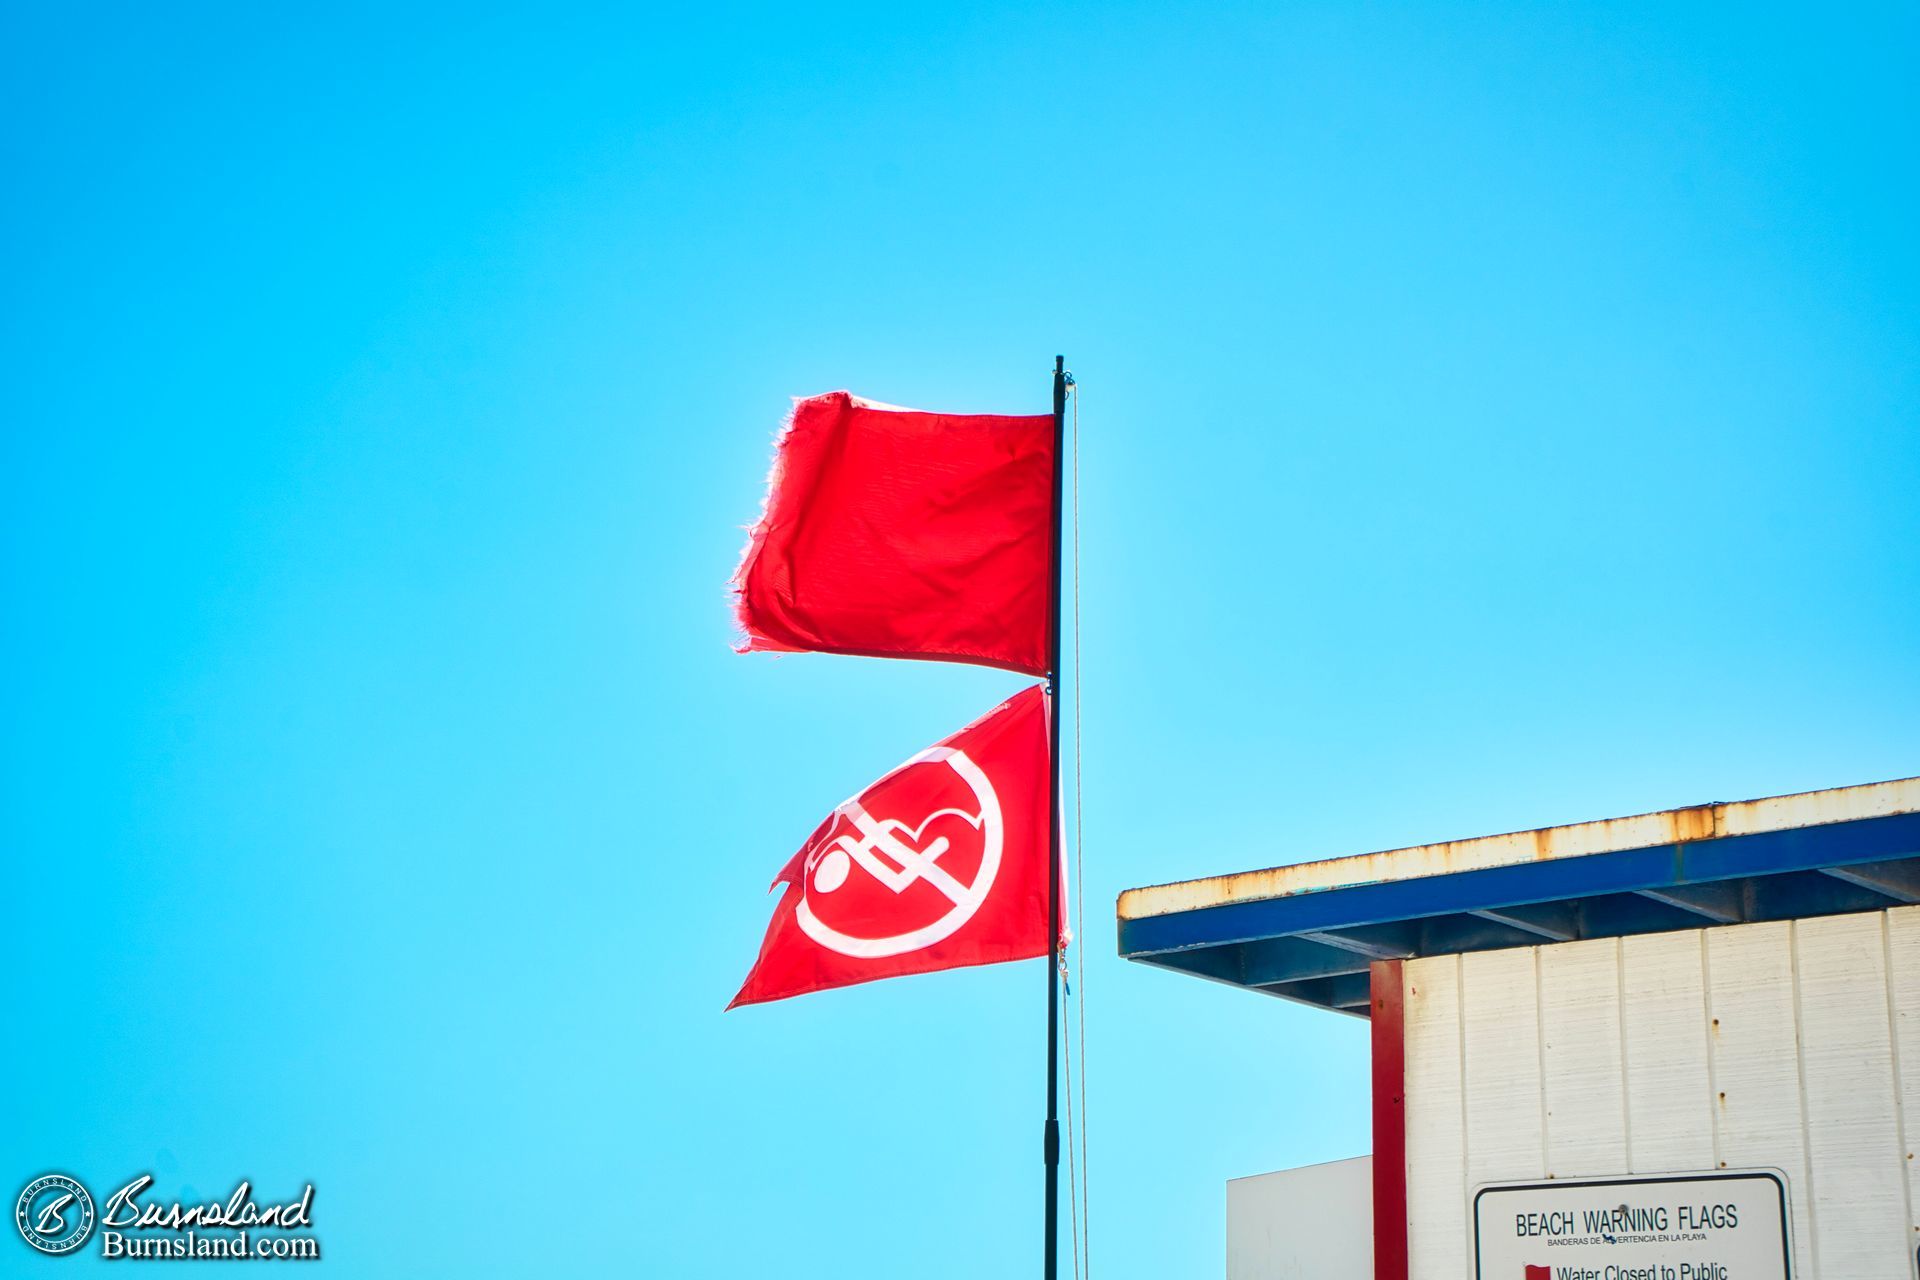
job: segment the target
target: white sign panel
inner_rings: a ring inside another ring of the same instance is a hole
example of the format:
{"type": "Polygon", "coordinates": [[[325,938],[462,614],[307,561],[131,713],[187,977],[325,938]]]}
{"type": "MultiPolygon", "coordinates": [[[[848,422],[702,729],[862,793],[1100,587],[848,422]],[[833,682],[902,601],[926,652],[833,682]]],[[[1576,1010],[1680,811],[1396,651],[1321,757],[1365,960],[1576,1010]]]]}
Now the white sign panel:
{"type": "Polygon", "coordinates": [[[1597,1180],[1580,1179],[1520,1184],[1492,1184],[1477,1190],[1472,1203],[1478,1280],[1789,1280],[1791,1266],[1785,1177],[1776,1171],[1748,1170],[1597,1180]]]}

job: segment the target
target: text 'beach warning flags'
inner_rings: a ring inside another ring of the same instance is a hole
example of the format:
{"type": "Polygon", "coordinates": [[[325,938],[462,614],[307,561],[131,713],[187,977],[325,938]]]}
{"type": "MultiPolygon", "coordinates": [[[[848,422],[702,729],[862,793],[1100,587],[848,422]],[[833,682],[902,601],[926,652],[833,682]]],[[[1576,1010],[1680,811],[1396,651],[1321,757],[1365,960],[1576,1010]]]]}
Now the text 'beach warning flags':
{"type": "Polygon", "coordinates": [[[799,400],[779,440],[766,503],[734,580],[743,650],[803,651],[976,663],[1039,676],[1048,672],[1057,426],[1053,416],[954,415],[907,410],[864,400],[841,391],[799,400]]]}
{"type": "Polygon", "coordinates": [[[912,758],[833,811],[783,869],[774,884],[783,894],[751,974],[729,1007],[901,975],[1048,955],[1049,816],[1047,710],[1042,689],[1034,685],[979,720],[912,758]]]}

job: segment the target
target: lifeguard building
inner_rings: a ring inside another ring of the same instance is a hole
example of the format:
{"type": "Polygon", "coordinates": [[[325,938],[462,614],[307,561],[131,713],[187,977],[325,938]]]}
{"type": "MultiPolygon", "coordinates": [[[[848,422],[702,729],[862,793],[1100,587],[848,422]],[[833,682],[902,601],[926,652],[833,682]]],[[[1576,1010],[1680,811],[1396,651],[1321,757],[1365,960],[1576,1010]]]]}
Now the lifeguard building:
{"type": "Polygon", "coordinates": [[[1373,1136],[1371,1156],[1228,1183],[1228,1280],[1776,1280],[1912,1280],[1920,1240],[1920,828],[1920,778],[1735,803],[1719,804],[1311,862],[1128,891],[1118,900],[1119,947],[1125,958],[1372,1021],[1373,1136]]]}

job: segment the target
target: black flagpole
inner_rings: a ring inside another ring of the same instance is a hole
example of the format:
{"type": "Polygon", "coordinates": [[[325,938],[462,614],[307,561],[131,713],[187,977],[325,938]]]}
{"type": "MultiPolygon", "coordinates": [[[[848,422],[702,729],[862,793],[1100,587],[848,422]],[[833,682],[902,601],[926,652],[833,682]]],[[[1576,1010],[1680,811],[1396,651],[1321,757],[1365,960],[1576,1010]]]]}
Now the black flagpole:
{"type": "Polygon", "coordinates": [[[1057,355],[1053,377],[1054,465],[1052,496],[1052,542],[1048,653],[1050,795],[1049,855],[1049,956],[1047,968],[1047,1096],[1043,1151],[1045,1167],[1044,1260],[1044,1280],[1055,1280],[1057,1268],[1059,1137],[1058,1111],[1059,983],[1062,861],[1061,838],[1061,781],[1059,692],[1061,681],[1062,528],[1064,512],[1065,404],[1067,381],[1063,356],[1057,355]]]}

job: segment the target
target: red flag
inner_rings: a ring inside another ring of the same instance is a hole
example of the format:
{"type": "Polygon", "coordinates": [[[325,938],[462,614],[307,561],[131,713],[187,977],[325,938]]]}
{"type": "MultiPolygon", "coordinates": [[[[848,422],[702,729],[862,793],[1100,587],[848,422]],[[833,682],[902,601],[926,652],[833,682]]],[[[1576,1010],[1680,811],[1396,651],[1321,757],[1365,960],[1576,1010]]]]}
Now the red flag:
{"type": "Polygon", "coordinates": [[[1046,673],[1053,514],[1054,432],[1051,416],[950,415],[912,411],[865,401],[840,391],[797,401],[791,422],[779,437],[765,508],[733,580],[745,650],[808,651],[977,663],[1037,675],[1046,673]]]}
{"type": "Polygon", "coordinates": [[[1033,686],[928,750],[919,753],[855,797],[838,806],[787,864],[774,883],[783,891],[754,968],[728,1008],[894,976],[1047,955],[1049,778],[1047,711],[1041,686],[1033,686]]]}

